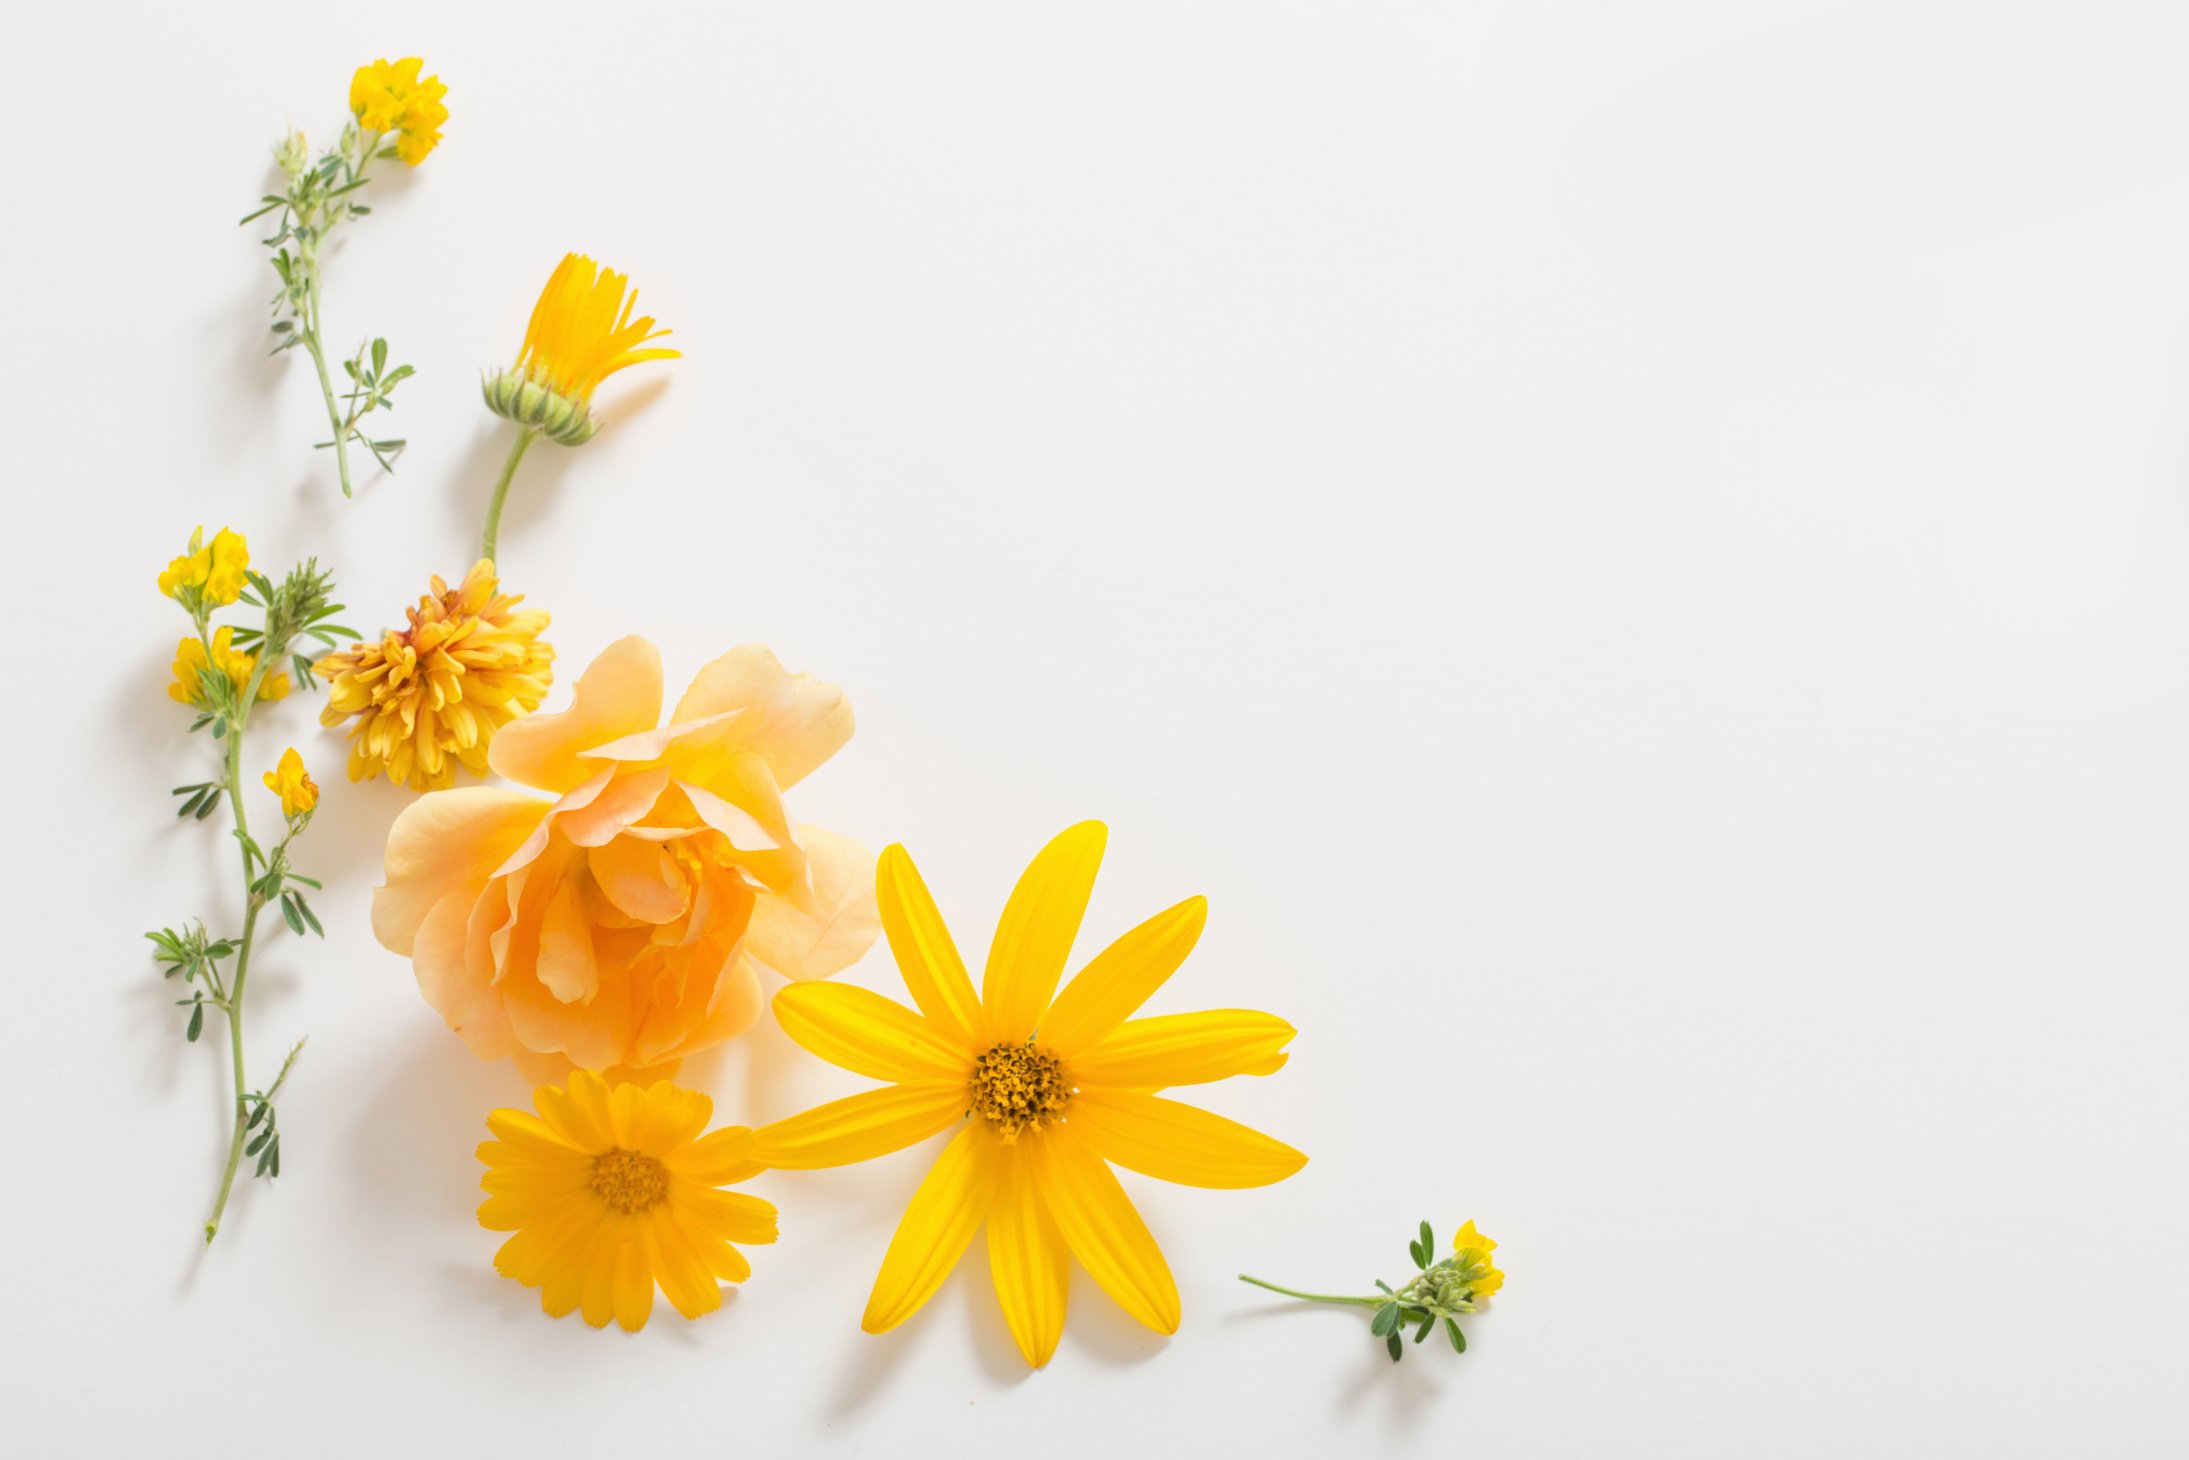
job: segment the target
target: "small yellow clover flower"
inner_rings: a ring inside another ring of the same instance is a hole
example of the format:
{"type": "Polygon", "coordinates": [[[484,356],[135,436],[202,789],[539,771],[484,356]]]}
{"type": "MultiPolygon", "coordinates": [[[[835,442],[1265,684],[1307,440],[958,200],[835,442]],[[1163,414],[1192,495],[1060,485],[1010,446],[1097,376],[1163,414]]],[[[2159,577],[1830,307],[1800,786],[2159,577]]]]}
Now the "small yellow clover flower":
{"type": "MultiPolygon", "coordinates": [[[[172,667],[174,681],[167,690],[172,700],[208,709],[200,677],[201,671],[213,666],[226,675],[240,696],[258,663],[254,655],[232,648],[232,628],[224,625],[213,632],[210,658],[204,641],[191,636],[180,639],[172,667]]],[[[292,686],[287,672],[275,671],[261,679],[256,696],[261,701],[279,700],[288,694],[292,686]]]]}
{"type": "Polygon", "coordinates": [[[383,58],[358,68],[351,83],[350,108],[362,129],[379,134],[395,133],[394,149],[399,159],[413,167],[421,163],[441,139],[440,129],[449,116],[442,100],[448,90],[436,75],[421,78],[422,58],[410,57],[391,63],[383,58]]]}
{"type": "Polygon", "coordinates": [[[223,527],[207,545],[201,526],[193,530],[185,555],[175,557],[157,579],[160,592],[191,607],[191,597],[206,607],[226,606],[238,600],[246,580],[250,554],[244,536],[223,527]]]}
{"type": "Polygon", "coordinates": [[[1479,1311],[1482,1302],[1501,1289],[1504,1275],[1490,1260],[1497,1243],[1479,1233],[1471,1219],[1454,1236],[1452,1257],[1436,1260],[1432,1226],[1422,1221],[1417,1238],[1409,1242],[1409,1253],[1419,1272],[1397,1289],[1378,1280],[1379,1293],[1360,1295],[1304,1292],[1240,1273],[1240,1281],[1304,1301],[1373,1309],[1370,1333],[1383,1341],[1393,1362],[1404,1354],[1403,1330],[1413,1328],[1413,1343],[1421,1343],[1440,1323],[1454,1351],[1464,1353],[1468,1343],[1456,1320],[1459,1316],[1479,1311]]]}
{"type": "Polygon", "coordinates": [[[309,813],[315,808],[320,791],[309,774],[299,753],[294,747],[286,749],[275,770],[265,774],[262,779],[267,788],[278,795],[285,815],[292,819],[309,813]]]}

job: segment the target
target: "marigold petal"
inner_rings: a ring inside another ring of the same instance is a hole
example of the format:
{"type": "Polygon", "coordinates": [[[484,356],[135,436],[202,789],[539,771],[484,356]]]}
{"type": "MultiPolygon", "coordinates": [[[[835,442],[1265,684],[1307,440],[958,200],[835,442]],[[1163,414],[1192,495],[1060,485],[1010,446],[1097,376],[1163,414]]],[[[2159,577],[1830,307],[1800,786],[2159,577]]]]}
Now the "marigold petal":
{"type": "Polygon", "coordinates": [[[1158,1333],[1175,1333],[1180,1319],[1180,1302],[1175,1282],[1157,1243],[1109,1168],[1068,1122],[1044,1130],[1028,1147],[1042,1198],[1079,1263],[1130,1315],[1158,1333]]]}
{"type": "Polygon", "coordinates": [[[959,1036],[880,994],[852,985],[814,982],[788,985],[776,994],[772,1006],[778,1022],[791,1038],[810,1052],[835,1065],[872,1078],[899,1083],[966,1081],[974,1052],[959,1036]]]}
{"type": "Polygon", "coordinates": [[[962,1082],[896,1085],[837,1100],[756,1130],[753,1158],[774,1170],[811,1169],[849,1164],[891,1153],[942,1131],[963,1116],[967,1108],[966,1086],[962,1082]]]}
{"type": "Polygon", "coordinates": [[[982,1040],[988,1044],[1022,1042],[1031,1036],[1056,989],[1087,906],[1106,842],[1106,827],[1098,821],[1086,821],[1065,830],[1046,845],[1021,876],[1004,909],[991,945],[982,986],[982,1040]]]}
{"type": "Polygon", "coordinates": [[[1149,1176],[1188,1186],[1229,1189],[1268,1185],[1294,1175],[1308,1160],[1303,1153],[1251,1128],[1199,1108],[1136,1091],[1086,1089],[1074,1096],[1071,1121],[1102,1158],[1149,1176]]]}
{"type": "Polygon", "coordinates": [[[1042,1017],[1039,1030],[1042,1044],[1067,1060],[1100,1041],[1143,1004],[1183,962],[1197,942],[1206,920],[1207,900],[1196,895],[1151,918],[1116,939],[1070,981],[1042,1017]]]}
{"type": "Polygon", "coordinates": [[[889,1245],[862,1318],[862,1328],[869,1333],[885,1332],[916,1313],[953,1269],[987,1213],[994,1182],[988,1158],[993,1142],[979,1128],[968,1125],[946,1146],[915,1193],[889,1245]]]}

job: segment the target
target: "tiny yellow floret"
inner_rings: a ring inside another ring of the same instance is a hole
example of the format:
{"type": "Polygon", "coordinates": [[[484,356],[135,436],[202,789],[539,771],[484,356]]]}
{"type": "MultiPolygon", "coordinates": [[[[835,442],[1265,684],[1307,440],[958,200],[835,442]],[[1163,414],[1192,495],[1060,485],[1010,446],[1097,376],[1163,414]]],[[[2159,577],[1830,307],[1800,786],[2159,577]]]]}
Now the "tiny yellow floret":
{"type": "Polygon", "coordinates": [[[275,771],[266,773],[263,778],[265,786],[278,795],[285,815],[291,818],[311,812],[316,805],[319,793],[317,786],[309,774],[298,751],[293,746],[284,752],[275,771]]]}
{"type": "Polygon", "coordinates": [[[362,129],[379,134],[396,133],[395,146],[399,160],[416,167],[441,140],[440,128],[449,115],[442,101],[448,88],[435,75],[421,78],[422,58],[410,57],[391,63],[383,58],[357,69],[351,85],[350,108],[362,129]]]}
{"type": "MultiPolygon", "coordinates": [[[[214,632],[209,660],[205,643],[194,637],[183,637],[179,642],[172,668],[174,679],[168,690],[170,697],[181,703],[208,708],[199,674],[210,665],[225,674],[239,693],[246,687],[257,665],[256,656],[231,648],[232,628],[223,625],[214,632]]],[[[261,701],[278,700],[288,695],[292,685],[286,672],[273,671],[261,679],[256,697],[261,701]]]]}

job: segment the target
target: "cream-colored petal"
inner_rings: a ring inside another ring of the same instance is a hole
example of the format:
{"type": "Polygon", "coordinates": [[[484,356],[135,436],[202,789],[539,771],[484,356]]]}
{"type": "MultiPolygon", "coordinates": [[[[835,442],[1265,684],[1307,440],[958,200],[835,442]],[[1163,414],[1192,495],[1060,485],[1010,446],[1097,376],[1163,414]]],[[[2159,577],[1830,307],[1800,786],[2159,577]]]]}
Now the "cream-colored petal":
{"type": "Polygon", "coordinates": [[[1068,1299],[1069,1247],[1042,1202],[1024,1152],[1013,1146],[998,1148],[993,1155],[997,1173],[993,1200],[987,1218],[987,1245],[993,1284],[1007,1323],[1022,1356],[1030,1366],[1040,1368],[1051,1358],[1064,1326],[1068,1299]]]}
{"type": "Polygon", "coordinates": [[[591,848],[608,843],[651,812],[671,781],[666,770],[656,769],[613,775],[608,785],[583,808],[557,815],[555,828],[575,845],[591,848]]]}
{"type": "Polygon", "coordinates": [[[861,1321],[868,1333],[885,1332],[916,1313],[953,1269],[987,1212],[994,1184],[989,1156],[995,1143],[979,1125],[968,1125],[948,1144],[915,1193],[891,1241],[861,1321]]]}
{"type": "Polygon", "coordinates": [[[582,880],[576,876],[563,877],[546,905],[539,930],[536,973],[542,985],[565,1004],[589,1001],[600,986],[591,926],[584,910],[582,880]]]}
{"type": "Polygon", "coordinates": [[[1071,1123],[1103,1159],[1155,1178],[1190,1186],[1226,1189],[1257,1187],[1283,1180],[1302,1168],[1308,1158],[1296,1149],[1243,1125],[1198,1108],[1142,1092],[1083,1088],[1071,1102],[1071,1123]]]}
{"type": "Polygon", "coordinates": [[[677,723],[734,711],[742,711],[714,732],[723,746],[755,751],[766,759],[780,787],[789,789],[822,763],[851,738],[854,720],[845,692],[806,673],[789,674],[770,650],[760,645],[742,645],[701,669],[671,716],[677,723]]]}
{"type": "Polygon", "coordinates": [[[850,1164],[893,1152],[944,1130],[964,1116],[968,1102],[966,1086],[961,1082],[890,1086],[831,1102],[756,1130],[754,1158],[773,1170],[810,1169],[850,1164]]]}
{"type": "Polygon", "coordinates": [[[904,982],[919,1008],[930,1019],[962,1037],[969,1045],[981,1035],[982,1009],[952,937],[909,854],[901,844],[884,849],[877,866],[878,903],[883,927],[904,982]]]}
{"type": "Polygon", "coordinates": [[[1070,980],[1040,1022],[1041,1043],[1067,1060],[1098,1042],[1141,1006],[1182,963],[1198,940],[1206,919],[1206,898],[1192,897],[1151,918],[1120,937],[1070,980]]]}
{"type": "Polygon", "coordinates": [[[409,804],[390,827],[385,856],[386,883],[374,892],[372,920],[375,937],[392,952],[409,956],[417,930],[434,905],[459,885],[484,881],[529,835],[545,815],[550,804],[536,797],[492,787],[468,787],[426,794],[409,804]]]}
{"type": "Polygon", "coordinates": [[[1158,1245],[1110,1169],[1077,1133],[1075,1121],[1046,1128],[1027,1144],[1042,1198],[1079,1263],[1131,1316],[1159,1333],[1175,1333],[1181,1316],[1176,1284],[1158,1245]]]}
{"type": "Polygon", "coordinates": [[[799,897],[768,895],[757,899],[747,935],[746,950],[766,966],[792,980],[823,979],[853,965],[870,949],[881,927],[875,891],[875,856],[857,839],[817,827],[801,825],[798,837],[806,853],[806,877],[799,897]]]}
{"type": "Polygon", "coordinates": [[[581,752],[658,724],[662,702],[662,667],[658,649],[647,640],[634,636],[615,641],[594,660],[578,681],[570,709],[555,713],[536,713],[503,726],[489,747],[489,764],[495,773],[517,783],[557,792],[567,791],[592,778],[602,767],[581,757],[581,752]]]}
{"type": "Polygon", "coordinates": [[[666,924],[684,915],[691,903],[691,891],[675,859],[657,843],[633,838],[620,838],[590,850],[586,863],[597,887],[615,908],[632,918],[646,924],[666,924]]]}
{"type": "Polygon", "coordinates": [[[982,986],[983,1038],[987,1044],[1023,1042],[1032,1035],[1057,986],[1088,903],[1106,841],[1106,827],[1098,821],[1086,821],[1065,830],[1045,846],[1022,875],[1005,907],[992,942],[982,986]]]}

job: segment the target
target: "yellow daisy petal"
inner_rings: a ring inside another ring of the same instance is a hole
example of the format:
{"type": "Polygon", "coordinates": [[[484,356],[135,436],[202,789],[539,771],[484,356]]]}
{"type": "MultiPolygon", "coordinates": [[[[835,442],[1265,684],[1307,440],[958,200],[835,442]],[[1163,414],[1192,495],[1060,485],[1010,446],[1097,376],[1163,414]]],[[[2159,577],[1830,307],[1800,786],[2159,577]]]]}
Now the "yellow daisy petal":
{"type": "Polygon", "coordinates": [[[1089,1089],[1079,1092],[1072,1104],[1071,1124],[1104,1159],[1138,1172],[1175,1183],[1206,1188],[1240,1188],[1267,1185],[1293,1175],[1307,1162],[1304,1154],[1246,1126],[1192,1106],[1135,1091],[1089,1089]]]}
{"type": "Polygon", "coordinates": [[[903,846],[894,844],[883,851],[877,867],[877,892],[884,932],[910,994],[927,1018],[971,1044],[981,1027],[981,1007],[959,953],[913,861],[903,846]]]}
{"type": "Polygon", "coordinates": [[[1238,1075],[1267,1075],[1282,1067],[1289,1057],[1282,1050],[1297,1032],[1283,1020],[1260,1011],[1222,1009],[1152,1017],[1125,1021],[1090,1050],[1073,1057],[1073,1077],[1085,1087],[1152,1089],[1210,1082],[1238,1075]]]}
{"type": "Polygon", "coordinates": [[[1206,920],[1207,900],[1196,895],[1153,917],[1118,938],[1074,977],[1040,1020],[1040,1042],[1067,1059],[1101,1040],[1140,1007],[1183,962],[1195,946],[1206,920]]]}
{"type": "Polygon", "coordinates": [[[993,1285],[1014,1340],[1028,1365],[1038,1368],[1046,1364],[1055,1349],[1066,1318],[1070,1250],[1041,1200],[1025,1148],[1013,1147],[995,1152],[997,1172],[987,1223],[987,1245],[993,1285]]]}
{"type": "Polygon", "coordinates": [[[891,1241],[861,1321],[865,1332],[881,1333],[906,1320],[921,1307],[952,1270],[987,1213],[995,1183],[989,1159],[993,1142],[977,1127],[968,1125],[947,1145],[913,1197],[891,1241]]]}
{"type": "Polygon", "coordinates": [[[1112,1172],[1069,1122],[1046,1131],[1031,1143],[1029,1152],[1043,1200],[1078,1262],[1132,1317],[1159,1333],[1175,1333],[1182,1313],[1175,1282],[1158,1245],[1112,1172]]]}
{"type": "Polygon", "coordinates": [[[814,982],[788,985],[777,993],[772,1005],[779,1024],[799,1045],[832,1064],[875,1079],[901,1083],[964,1080],[975,1053],[960,1037],[879,994],[853,985],[814,982]]]}
{"type": "Polygon", "coordinates": [[[987,1044],[1023,1042],[1032,1035],[1057,986],[1085,912],[1104,849],[1107,828],[1099,821],[1086,821],[1067,829],[1045,846],[1023,874],[1007,902],[992,942],[982,985],[982,1040],[987,1044]]]}
{"type": "Polygon", "coordinates": [[[967,1089],[962,1082],[892,1086],[841,1099],[756,1130],[753,1157],[769,1169],[788,1170],[838,1166],[893,1152],[942,1131],[967,1111],[967,1089]]]}

